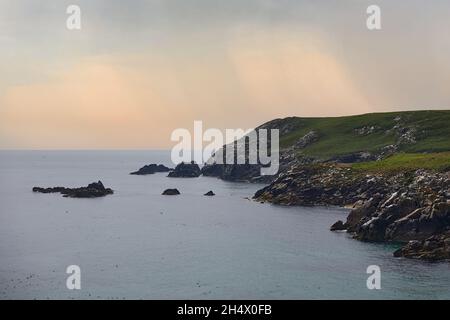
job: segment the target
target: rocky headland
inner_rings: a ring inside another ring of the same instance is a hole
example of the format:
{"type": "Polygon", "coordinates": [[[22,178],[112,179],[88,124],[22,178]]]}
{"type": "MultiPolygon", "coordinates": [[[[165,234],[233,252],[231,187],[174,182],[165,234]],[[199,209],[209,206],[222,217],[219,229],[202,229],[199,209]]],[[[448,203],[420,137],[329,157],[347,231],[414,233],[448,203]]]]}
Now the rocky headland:
{"type": "Polygon", "coordinates": [[[400,243],[401,247],[393,256],[436,261],[450,259],[450,127],[450,111],[418,111],[371,114],[347,117],[325,118],[289,118],[272,120],[254,130],[277,128],[280,133],[280,169],[276,175],[260,177],[260,165],[240,164],[211,164],[202,168],[202,174],[232,181],[265,182],[269,184],[255,193],[254,200],[289,206],[337,206],[350,208],[346,221],[338,221],[329,228],[333,231],[344,230],[358,240],[364,241],[400,243]]]}

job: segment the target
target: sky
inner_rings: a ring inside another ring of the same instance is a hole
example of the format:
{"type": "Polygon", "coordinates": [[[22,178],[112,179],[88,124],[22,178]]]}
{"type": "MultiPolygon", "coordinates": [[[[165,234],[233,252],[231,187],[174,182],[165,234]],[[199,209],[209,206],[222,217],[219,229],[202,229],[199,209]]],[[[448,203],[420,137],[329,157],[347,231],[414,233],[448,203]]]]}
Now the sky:
{"type": "Polygon", "coordinates": [[[374,112],[431,109],[450,109],[450,0],[413,0],[403,1],[381,0],[225,0],[39,0],[0,0],[0,149],[167,149],[175,144],[169,140],[171,133],[178,128],[193,129],[193,120],[202,120],[204,128],[232,129],[237,128],[250,129],[272,119],[290,116],[338,116],[374,112]],[[81,30],[66,29],[67,7],[73,3],[81,8],[81,30]],[[375,4],[381,8],[381,30],[367,30],[367,6],[375,4]]]}

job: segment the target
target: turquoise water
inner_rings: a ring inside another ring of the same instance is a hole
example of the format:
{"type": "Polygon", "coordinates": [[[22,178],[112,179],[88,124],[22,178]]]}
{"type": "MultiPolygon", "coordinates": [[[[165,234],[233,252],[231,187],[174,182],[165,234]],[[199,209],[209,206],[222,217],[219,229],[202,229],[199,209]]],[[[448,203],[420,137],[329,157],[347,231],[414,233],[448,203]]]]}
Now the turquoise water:
{"type": "Polygon", "coordinates": [[[129,298],[174,299],[363,299],[450,299],[450,264],[414,261],[392,258],[393,245],[372,244],[355,241],[346,234],[328,232],[329,226],[338,219],[345,219],[347,211],[343,209],[279,207],[247,200],[261,185],[224,182],[214,178],[177,179],[158,174],[147,176],[127,175],[145,164],[161,162],[171,166],[168,152],[148,151],[1,151],[0,156],[0,298],[118,299],[129,298]],[[35,194],[30,191],[33,186],[82,186],[99,179],[116,191],[114,195],[99,199],[68,199],[56,194],[35,194]],[[79,265],[81,269],[81,290],[67,290],[65,269],[70,265],[79,265]],[[381,290],[368,290],[366,269],[370,264],[381,267],[381,290]],[[160,196],[163,189],[177,187],[182,194],[176,197],[160,196]],[[210,198],[202,195],[211,189],[218,195],[210,198]]]}

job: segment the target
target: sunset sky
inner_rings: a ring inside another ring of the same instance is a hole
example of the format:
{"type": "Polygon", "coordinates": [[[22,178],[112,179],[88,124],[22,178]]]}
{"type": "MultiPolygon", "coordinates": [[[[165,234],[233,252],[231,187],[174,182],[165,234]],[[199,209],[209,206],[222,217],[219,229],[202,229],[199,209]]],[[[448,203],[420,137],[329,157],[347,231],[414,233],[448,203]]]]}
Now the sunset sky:
{"type": "Polygon", "coordinates": [[[431,109],[450,109],[450,0],[413,0],[403,1],[381,0],[311,1],[301,0],[69,0],[0,0],[0,149],[138,149],[171,147],[170,134],[176,128],[192,129],[194,120],[203,120],[205,128],[251,128],[274,118],[289,116],[333,116],[385,111],[431,109]],[[378,4],[382,11],[382,30],[370,31],[366,28],[366,8],[371,4],[378,4]],[[81,7],[82,29],[70,31],[66,27],[66,7],[74,3],[81,7]]]}

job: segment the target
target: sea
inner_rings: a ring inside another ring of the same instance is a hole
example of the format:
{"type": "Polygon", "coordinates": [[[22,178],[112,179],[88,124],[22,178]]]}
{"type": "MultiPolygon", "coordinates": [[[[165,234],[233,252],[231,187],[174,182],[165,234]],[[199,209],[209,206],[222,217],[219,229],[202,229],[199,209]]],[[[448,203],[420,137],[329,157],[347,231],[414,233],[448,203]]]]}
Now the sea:
{"type": "Polygon", "coordinates": [[[334,207],[285,207],[252,201],[253,193],[265,185],[227,182],[213,177],[185,178],[168,178],[166,173],[138,176],[128,174],[147,164],[156,163],[173,167],[169,151],[0,151],[0,299],[450,299],[450,262],[432,263],[393,257],[392,252],[400,245],[358,242],[345,232],[330,232],[329,228],[336,220],[345,220],[348,210],[334,207]],[[33,186],[49,187],[56,186],[77,187],[99,180],[115,191],[113,195],[94,199],[65,198],[58,194],[32,193],[33,186]],[[379,290],[366,284],[371,281],[373,266],[379,271],[379,290]],[[79,289],[70,286],[73,276],[70,266],[79,267],[79,289]],[[182,193],[178,196],[164,196],[160,194],[167,188],[176,188],[182,193]],[[212,197],[203,196],[210,189],[217,195],[212,197]]]}

